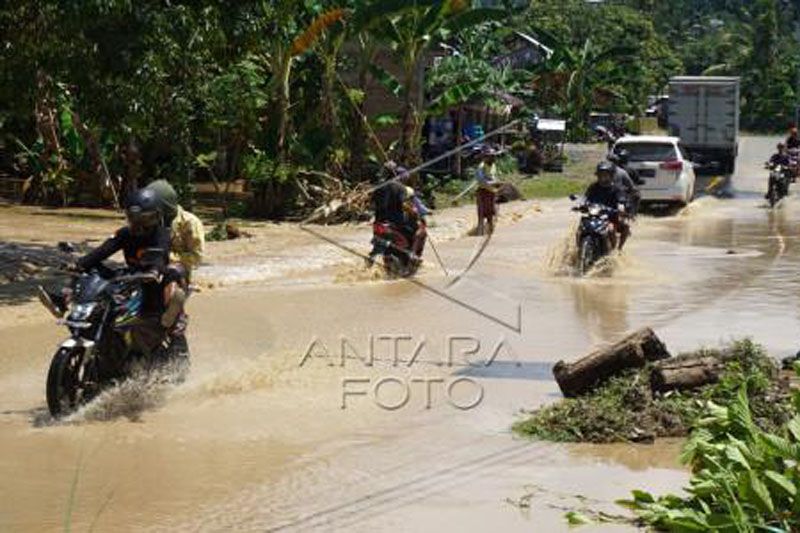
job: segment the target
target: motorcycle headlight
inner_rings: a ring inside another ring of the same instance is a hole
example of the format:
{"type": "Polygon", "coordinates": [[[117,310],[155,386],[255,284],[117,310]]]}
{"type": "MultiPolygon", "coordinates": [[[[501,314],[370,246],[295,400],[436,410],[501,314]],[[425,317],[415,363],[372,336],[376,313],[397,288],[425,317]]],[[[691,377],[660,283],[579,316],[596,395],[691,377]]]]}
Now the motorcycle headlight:
{"type": "Polygon", "coordinates": [[[70,313],[70,319],[80,321],[87,320],[91,315],[95,308],[97,304],[95,303],[85,303],[83,304],[76,304],[72,309],[70,313]]]}

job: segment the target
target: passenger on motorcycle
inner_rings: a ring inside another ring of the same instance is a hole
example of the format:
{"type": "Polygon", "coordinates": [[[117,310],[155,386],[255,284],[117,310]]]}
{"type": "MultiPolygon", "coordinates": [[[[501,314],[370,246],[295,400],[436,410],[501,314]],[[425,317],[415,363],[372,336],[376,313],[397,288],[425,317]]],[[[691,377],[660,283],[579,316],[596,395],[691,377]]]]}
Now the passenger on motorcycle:
{"type": "Polygon", "coordinates": [[[184,306],[187,299],[192,270],[200,264],[205,246],[205,234],[203,224],[199,218],[179,205],[176,190],[165,180],[156,180],[144,188],[154,192],[166,226],[170,228],[170,261],[164,276],[164,292],[163,296],[165,310],[161,320],[162,326],[171,330],[173,335],[184,334],[186,327],[187,318],[184,312],[184,306]]]}
{"type": "Polygon", "coordinates": [[[630,235],[630,228],[628,224],[625,220],[625,198],[621,190],[616,186],[615,182],[616,166],[609,161],[603,161],[596,166],[596,174],[597,180],[589,186],[585,194],[585,199],[587,203],[591,203],[603,205],[611,209],[613,214],[610,218],[620,236],[618,248],[621,251],[627,239],[630,235]]]}
{"type": "Polygon", "coordinates": [[[797,127],[792,127],[787,138],[785,142],[787,149],[791,150],[796,149],[800,149],[800,136],[798,136],[798,131],[797,127]]]}
{"type": "Polygon", "coordinates": [[[413,260],[419,263],[424,250],[425,243],[427,238],[427,226],[425,218],[430,212],[418,196],[413,188],[406,186],[406,200],[403,206],[409,230],[413,232],[411,241],[412,245],[413,260]]]}
{"type": "Polygon", "coordinates": [[[614,182],[616,187],[623,193],[627,213],[630,218],[634,218],[638,211],[641,194],[637,186],[643,183],[636,170],[629,167],[629,152],[624,149],[620,149],[619,151],[609,154],[608,158],[615,166],[614,182]]]}

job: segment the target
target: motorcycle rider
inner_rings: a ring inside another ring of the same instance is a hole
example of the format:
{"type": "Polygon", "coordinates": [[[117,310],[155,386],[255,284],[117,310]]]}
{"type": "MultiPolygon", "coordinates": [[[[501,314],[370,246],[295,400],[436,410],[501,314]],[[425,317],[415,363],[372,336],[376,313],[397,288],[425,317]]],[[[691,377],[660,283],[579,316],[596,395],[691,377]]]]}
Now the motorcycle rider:
{"type": "MultiPolygon", "coordinates": [[[[151,271],[159,276],[163,275],[169,262],[170,232],[164,223],[155,194],[151,191],[141,189],[132,195],[127,204],[126,211],[127,224],[118,230],[109,238],[92,251],[77,260],[75,264],[68,265],[67,269],[73,271],[84,271],[102,267],[102,262],[117,252],[122,250],[127,267],[133,271],[151,271]],[[149,249],[159,253],[148,253],[149,249]]],[[[49,291],[39,286],[39,296],[43,303],[57,316],[62,316],[66,311],[69,294],[69,290],[58,292],[49,291]]],[[[143,309],[145,313],[160,313],[162,306],[161,286],[155,281],[143,284],[143,309]]]]}
{"type": "Polygon", "coordinates": [[[171,236],[169,262],[164,277],[164,292],[163,297],[165,310],[161,320],[162,326],[170,330],[174,336],[182,336],[186,328],[187,317],[184,312],[184,306],[187,299],[192,270],[201,263],[205,244],[205,232],[201,220],[195,215],[179,205],[176,190],[165,180],[161,179],[149,183],[144,189],[155,193],[165,223],[170,229],[171,236]]]}
{"type": "Polygon", "coordinates": [[[388,223],[399,229],[404,235],[412,247],[411,251],[414,260],[419,261],[425,244],[426,234],[424,220],[427,210],[416,195],[413,189],[405,184],[409,173],[405,168],[390,160],[383,165],[383,171],[379,177],[380,182],[372,193],[372,204],[375,214],[375,223],[388,223]]]}
{"type": "MultiPolygon", "coordinates": [[[[777,146],[777,152],[773,154],[767,164],[767,167],[771,170],[778,166],[782,166],[787,167],[791,166],[792,160],[788,153],[787,145],[783,143],[779,143],[777,146]]],[[[775,185],[775,180],[773,174],[770,172],[768,184],[768,190],[764,197],[769,199],[775,185]]]]}
{"type": "Polygon", "coordinates": [[[624,245],[631,233],[630,228],[624,217],[625,205],[625,198],[623,192],[615,185],[616,166],[609,161],[601,161],[596,168],[596,181],[589,186],[584,195],[587,203],[604,205],[612,210],[611,220],[620,235],[618,248],[621,252],[624,245]]]}

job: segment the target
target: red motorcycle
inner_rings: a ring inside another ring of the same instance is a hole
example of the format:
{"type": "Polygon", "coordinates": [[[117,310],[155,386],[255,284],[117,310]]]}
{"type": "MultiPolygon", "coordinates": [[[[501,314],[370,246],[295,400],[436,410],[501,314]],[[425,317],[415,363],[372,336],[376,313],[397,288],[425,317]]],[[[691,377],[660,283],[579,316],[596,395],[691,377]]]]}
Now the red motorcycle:
{"type": "MultiPolygon", "coordinates": [[[[369,255],[368,264],[373,264],[377,256],[382,256],[384,268],[391,275],[401,277],[407,277],[415,274],[421,262],[421,258],[413,252],[413,234],[411,228],[404,228],[389,222],[374,222],[373,227],[372,249],[369,255]]],[[[426,232],[425,222],[421,220],[417,231],[426,232]]]]}

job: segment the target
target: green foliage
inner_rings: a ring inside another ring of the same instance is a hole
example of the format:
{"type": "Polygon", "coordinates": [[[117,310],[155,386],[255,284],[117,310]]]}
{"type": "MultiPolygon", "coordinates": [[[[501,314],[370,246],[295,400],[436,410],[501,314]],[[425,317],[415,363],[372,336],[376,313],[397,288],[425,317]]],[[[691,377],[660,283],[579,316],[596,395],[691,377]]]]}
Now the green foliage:
{"type": "Polygon", "coordinates": [[[703,352],[701,355],[718,357],[724,366],[720,382],[695,391],[677,392],[661,395],[651,393],[650,382],[651,367],[629,370],[610,379],[589,394],[576,398],[566,399],[538,410],[529,417],[514,425],[514,430],[522,434],[547,440],[573,442],[617,442],[653,437],[681,436],[687,434],[692,426],[706,415],[709,405],[724,405],[735,399],[743,385],[748,395],[754,419],[759,426],[765,429],[776,429],[790,418],[790,398],[781,382],[777,380],[774,364],[760,347],[747,340],[735,343],[723,350],[703,352]]]}
{"type": "MultiPolygon", "coordinates": [[[[797,467],[800,462],[800,416],[795,415],[785,426],[766,431],[757,424],[746,383],[742,383],[737,392],[724,406],[709,402],[685,446],[682,460],[692,468],[692,476],[684,496],[667,495],[657,498],[644,491],[634,491],[633,499],[621,502],[635,511],[644,524],[673,531],[754,531],[759,530],[795,532],[800,526],[800,474],[797,467]]],[[[795,391],[795,400],[800,393],[795,391]]]]}
{"type": "MultiPolygon", "coordinates": [[[[406,163],[419,158],[421,124],[426,117],[473,100],[492,107],[506,106],[505,94],[521,98],[531,111],[568,117],[572,139],[586,138],[585,122],[591,110],[640,113],[648,95],[659,92],[670,75],[686,72],[742,75],[743,126],[758,129],[783,128],[792,118],[799,61],[793,34],[798,2],[698,0],[656,2],[649,0],[591,3],[580,0],[535,0],[524,6],[509,1],[504,9],[473,8],[469,1],[333,0],[131,2],[127,0],[93,0],[73,2],[9,0],[0,7],[0,68],[0,129],[30,149],[21,151],[28,174],[40,177],[45,199],[54,194],[66,200],[88,180],[105,181],[100,169],[107,167],[124,191],[155,178],[166,178],[184,192],[198,179],[232,180],[246,175],[252,182],[276,179],[276,186],[291,188],[290,167],[312,168],[355,180],[368,177],[366,160],[383,158],[387,147],[397,146],[406,163]],[[517,44],[515,30],[531,34],[555,51],[544,64],[518,69],[503,67],[496,60],[517,44]],[[398,103],[363,121],[371,86],[385,87],[398,103]],[[60,148],[55,151],[37,120],[36,112],[54,116],[60,148]],[[394,127],[399,138],[380,147],[368,129],[394,127]],[[419,75],[442,44],[452,52],[434,62],[421,85],[419,75]],[[258,152],[271,161],[272,171],[256,161],[258,152]],[[213,160],[198,158],[198,154],[215,154],[213,160]]],[[[268,202],[261,216],[276,216],[291,207],[268,202]]],[[[279,201],[291,201],[287,189],[279,201]]]]}

